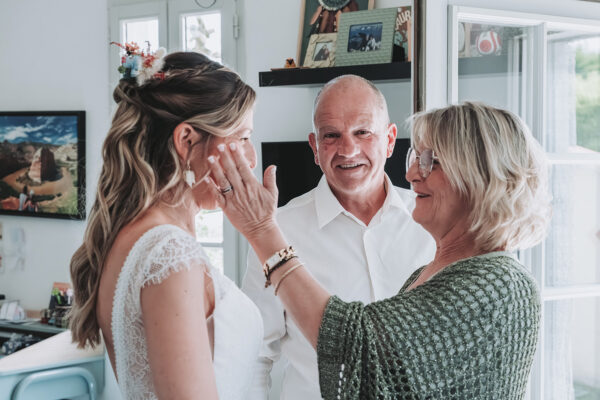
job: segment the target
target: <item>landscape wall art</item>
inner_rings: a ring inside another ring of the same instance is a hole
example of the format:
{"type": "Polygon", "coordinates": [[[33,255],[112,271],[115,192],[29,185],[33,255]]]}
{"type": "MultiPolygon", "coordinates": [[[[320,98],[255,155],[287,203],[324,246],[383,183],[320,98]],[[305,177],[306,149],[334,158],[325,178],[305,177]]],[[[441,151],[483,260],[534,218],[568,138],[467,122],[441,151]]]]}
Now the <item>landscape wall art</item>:
{"type": "Polygon", "coordinates": [[[0,214],[72,219],[85,219],[85,111],[4,112],[0,111],[0,214]]]}

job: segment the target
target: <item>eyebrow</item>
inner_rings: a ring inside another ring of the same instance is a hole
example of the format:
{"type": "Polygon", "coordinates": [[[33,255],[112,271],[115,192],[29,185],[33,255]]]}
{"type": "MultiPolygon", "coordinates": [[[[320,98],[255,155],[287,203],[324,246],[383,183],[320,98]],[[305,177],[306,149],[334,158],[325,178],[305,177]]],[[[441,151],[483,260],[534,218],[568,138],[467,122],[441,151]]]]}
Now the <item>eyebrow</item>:
{"type": "Polygon", "coordinates": [[[248,133],[253,133],[253,129],[249,128],[246,128],[239,130],[234,133],[234,135],[242,135],[247,132],[248,133]]]}

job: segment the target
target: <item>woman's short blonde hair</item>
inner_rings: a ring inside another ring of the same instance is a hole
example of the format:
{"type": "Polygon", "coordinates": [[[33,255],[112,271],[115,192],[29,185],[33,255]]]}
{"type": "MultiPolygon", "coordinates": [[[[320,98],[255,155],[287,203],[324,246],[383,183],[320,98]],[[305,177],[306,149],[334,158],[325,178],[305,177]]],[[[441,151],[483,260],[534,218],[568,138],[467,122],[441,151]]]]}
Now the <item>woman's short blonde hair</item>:
{"type": "Polygon", "coordinates": [[[476,102],[466,102],[416,114],[409,119],[412,124],[412,146],[419,149],[430,148],[434,151],[453,188],[459,191],[471,209],[471,232],[475,233],[476,246],[481,250],[490,251],[501,248],[512,250],[528,248],[538,243],[544,238],[551,215],[550,198],[547,182],[547,161],[543,150],[523,121],[512,112],[476,102]]]}

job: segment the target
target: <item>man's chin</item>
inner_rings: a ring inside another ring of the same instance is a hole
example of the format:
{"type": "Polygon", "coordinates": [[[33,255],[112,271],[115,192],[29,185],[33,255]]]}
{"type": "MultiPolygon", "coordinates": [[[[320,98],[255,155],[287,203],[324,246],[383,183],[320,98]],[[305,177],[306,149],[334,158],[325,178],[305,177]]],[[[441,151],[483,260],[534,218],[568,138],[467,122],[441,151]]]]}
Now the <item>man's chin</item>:
{"type": "Polygon", "coordinates": [[[334,194],[338,194],[348,196],[356,196],[361,197],[367,194],[372,191],[377,190],[371,186],[369,181],[363,179],[359,180],[345,179],[338,179],[334,182],[329,184],[334,194]]]}

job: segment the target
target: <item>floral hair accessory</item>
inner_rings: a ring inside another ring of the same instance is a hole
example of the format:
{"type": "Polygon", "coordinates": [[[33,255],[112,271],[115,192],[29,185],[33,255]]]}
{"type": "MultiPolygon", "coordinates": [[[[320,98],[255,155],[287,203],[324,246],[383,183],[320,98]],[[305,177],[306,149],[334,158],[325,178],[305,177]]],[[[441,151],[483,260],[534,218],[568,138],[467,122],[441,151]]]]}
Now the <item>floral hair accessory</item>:
{"type": "Polygon", "coordinates": [[[139,45],[134,42],[126,43],[125,45],[115,42],[110,43],[116,45],[125,50],[125,54],[121,59],[121,64],[117,70],[122,74],[122,79],[135,79],[140,87],[149,79],[155,78],[164,79],[164,73],[160,71],[164,64],[163,58],[167,51],[163,48],[156,49],[156,52],[151,52],[149,42],[146,51],[140,50],[139,45]]]}

